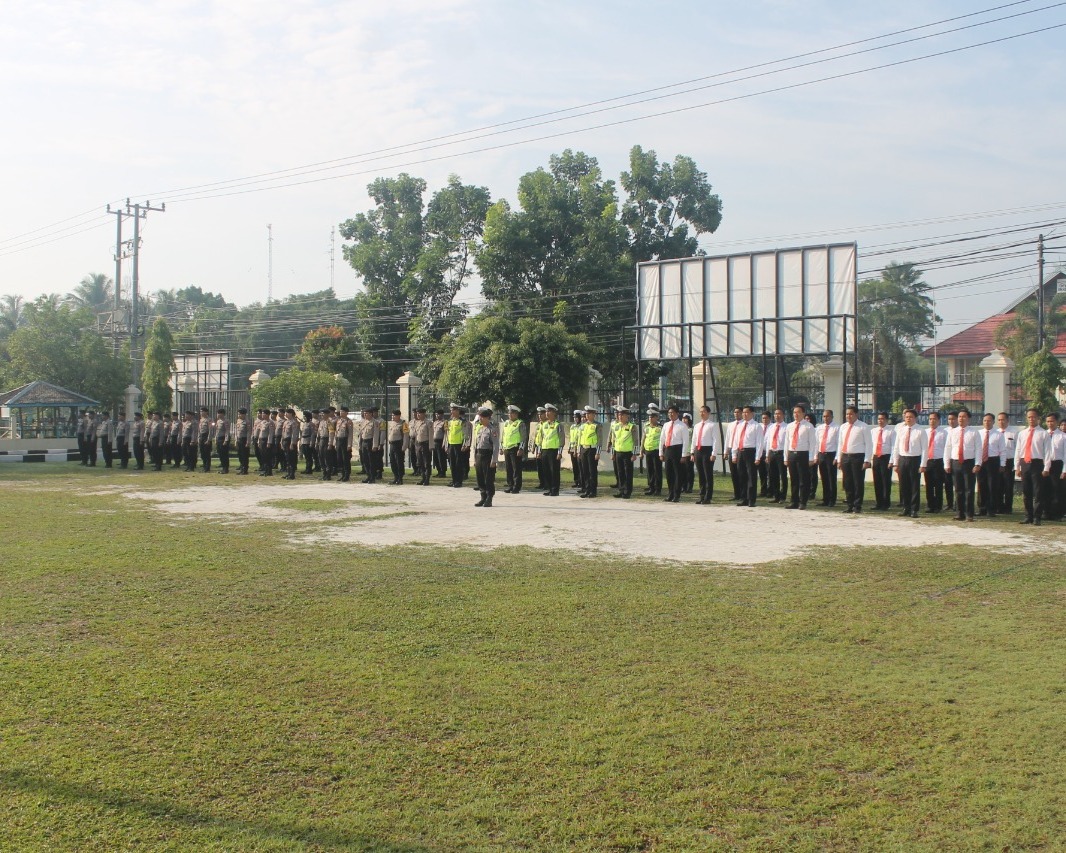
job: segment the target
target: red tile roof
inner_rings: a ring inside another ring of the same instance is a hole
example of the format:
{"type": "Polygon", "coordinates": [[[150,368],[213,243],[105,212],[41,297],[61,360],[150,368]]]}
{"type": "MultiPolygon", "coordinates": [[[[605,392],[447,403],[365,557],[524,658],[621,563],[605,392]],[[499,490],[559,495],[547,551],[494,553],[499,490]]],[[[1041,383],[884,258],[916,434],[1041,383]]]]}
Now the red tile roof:
{"type": "MultiPolygon", "coordinates": [[[[967,357],[974,358],[987,356],[996,345],[995,341],[996,333],[1000,326],[1015,314],[1012,312],[992,316],[923,351],[922,356],[927,357],[967,357]]],[[[1060,334],[1052,351],[1060,357],[1066,357],[1066,332],[1060,334]]],[[[1066,313],[1066,307],[1059,310],[1066,313]]]]}

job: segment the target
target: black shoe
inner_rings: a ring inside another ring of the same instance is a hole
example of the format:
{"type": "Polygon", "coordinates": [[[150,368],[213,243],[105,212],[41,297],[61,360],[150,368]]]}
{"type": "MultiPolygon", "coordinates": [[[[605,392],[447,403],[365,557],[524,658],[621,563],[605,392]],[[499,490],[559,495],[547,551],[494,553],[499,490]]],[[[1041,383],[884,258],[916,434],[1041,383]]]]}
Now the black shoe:
{"type": "Polygon", "coordinates": [[[806,510],[807,508],[807,504],[803,503],[804,504],[800,504],[799,509],[802,510],[806,510]]]}
{"type": "Polygon", "coordinates": [[[623,498],[626,496],[623,494],[620,493],[612,495],[613,498],[623,498]]]}
{"type": "Polygon", "coordinates": [[[842,512],[842,514],[852,514],[854,510],[852,510],[854,509],[850,507],[845,509],[842,512]]]}
{"type": "Polygon", "coordinates": [[[665,498],[662,500],[665,502],[673,502],[674,500],[673,496],[669,496],[665,498]]]}
{"type": "Polygon", "coordinates": [[[953,517],[953,520],[960,521],[965,521],[966,519],[964,515],[957,515],[953,517]]]}
{"type": "Polygon", "coordinates": [[[620,497],[624,499],[630,499],[630,494],[624,494],[620,496],[620,497]]]}
{"type": "Polygon", "coordinates": [[[492,506],[492,497],[490,496],[484,503],[484,507],[488,508],[492,506]]]}
{"type": "Polygon", "coordinates": [[[1026,518],[1019,522],[1019,524],[1023,525],[1027,525],[1034,524],[1034,520],[1032,519],[1026,518]]]}
{"type": "Polygon", "coordinates": [[[899,513],[900,516],[906,517],[910,517],[911,513],[909,510],[904,510],[899,513]]]}
{"type": "Polygon", "coordinates": [[[1039,518],[1035,518],[1032,522],[1034,526],[1041,526],[1043,521],[1039,518]]]}
{"type": "Polygon", "coordinates": [[[552,494],[553,493],[549,490],[546,490],[541,493],[545,496],[548,496],[552,494]]]}
{"type": "Polygon", "coordinates": [[[475,504],[475,507],[481,507],[485,506],[486,502],[486,498],[482,498],[480,501],[475,504]]]}
{"type": "Polygon", "coordinates": [[[737,503],[738,508],[739,507],[746,507],[750,504],[746,501],[741,501],[737,503]]]}

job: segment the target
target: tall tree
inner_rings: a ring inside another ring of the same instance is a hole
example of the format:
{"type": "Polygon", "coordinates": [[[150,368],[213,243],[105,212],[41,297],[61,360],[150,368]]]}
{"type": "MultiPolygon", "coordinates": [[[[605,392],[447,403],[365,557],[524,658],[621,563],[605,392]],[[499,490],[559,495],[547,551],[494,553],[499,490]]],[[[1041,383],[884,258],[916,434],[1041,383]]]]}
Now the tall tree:
{"type": "Polygon", "coordinates": [[[396,370],[421,358],[427,345],[452,327],[454,297],[470,275],[469,256],[479,236],[490,196],[486,188],[463,185],[455,175],[425,206],[426,181],[404,173],[394,178],[378,178],[367,187],[377,207],[341,223],[340,234],[352,244],[343,247],[344,257],[362,278],[364,290],[355,300],[373,353],[396,370]],[[420,346],[411,346],[412,336],[420,346]]]}
{"type": "Polygon", "coordinates": [[[93,273],[85,276],[69,295],[65,298],[72,306],[86,309],[93,315],[112,310],[114,306],[114,292],[112,279],[103,274],[93,273]]]}
{"type": "Polygon", "coordinates": [[[467,319],[458,334],[445,340],[439,357],[441,369],[438,386],[464,402],[494,401],[497,405],[514,404],[528,411],[547,401],[561,403],[577,399],[589,387],[587,365],[593,353],[585,335],[571,333],[560,323],[549,323],[526,317],[515,319],[507,315],[490,313],[467,319]]]}
{"type": "Polygon", "coordinates": [[[157,317],[148,336],[145,347],[142,380],[144,392],[144,408],[149,411],[165,412],[170,411],[173,397],[172,390],[169,384],[175,367],[173,353],[174,340],[168,325],[162,317],[157,317]]]}
{"type": "Polygon", "coordinates": [[[337,397],[339,383],[331,373],[324,371],[310,371],[293,368],[279,372],[276,376],[261,382],[252,391],[253,404],[257,407],[279,408],[277,407],[323,408],[331,404],[337,397]]]}
{"type": "MultiPolygon", "coordinates": [[[[1035,296],[1020,303],[1009,318],[997,329],[995,337],[996,344],[1005,350],[1008,356],[1018,364],[1038,351],[1038,342],[1039,308],[1035,296]]],[[[1058,294],[1045,309],[1044,327],[1045,341],[1050,342],[1052,347],[1059,336],[1066,331],[1066,294],[1058,294]]]]}
{"type": "Polygon", "coordinates": [[[0,342],[25,323],[25,302],[22,296],[14,295],[6,295],[0,298],[0,342]]]}
{"type": "Polygon", "coordinates": [[[1058,411],[1059,407],[1057,393],[1066,383],[1066,367],[1052,352],[1050,346],[1046,346],[1024,358],[1020,363],[1022,384],[1028,399],[1028,407],[1037,409],[1043,415],[1058,411]]]}
{"type": "Polygon", "coordinates": [[[370,361],[358,339],[346,333],[342,326],[323,326],[307,333],[299,352],[295,356],[295,364],[300,370],[325,372],[331,374],[340,374],[352,385],[364,384],[374,378],[374,364],[370,361]]]}
{"type": "Polygon", "coordinates": [[[629,231],[632,256],[635,261],[689,257],[698,254],[698,235],[716,231],[722,220],[722,203],[720,197],[714,193],[706,173],[700,170],[692,158],[682,155],[676,156],[673,163],[659,162],[655,151],[646,151],[639,144],[630,150],[630,170],[621,174],[620,182],[627,195],[620,217],[629,231]]]}

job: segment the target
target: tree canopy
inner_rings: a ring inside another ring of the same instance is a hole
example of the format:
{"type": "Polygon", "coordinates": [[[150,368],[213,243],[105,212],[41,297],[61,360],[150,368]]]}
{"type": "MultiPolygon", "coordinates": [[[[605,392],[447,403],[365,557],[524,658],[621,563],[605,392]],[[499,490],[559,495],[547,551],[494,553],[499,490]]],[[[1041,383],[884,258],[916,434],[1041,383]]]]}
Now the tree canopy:
{"type": "Polygon", "coordinates": [[[144,393],[144,410],[166,412],[170,410],[173,396],[172,389],[169,384],[175,367],[173,355],[173,336],[165,320],[161,317],[156,317],[146,342],[141,380],[144,393]]]}

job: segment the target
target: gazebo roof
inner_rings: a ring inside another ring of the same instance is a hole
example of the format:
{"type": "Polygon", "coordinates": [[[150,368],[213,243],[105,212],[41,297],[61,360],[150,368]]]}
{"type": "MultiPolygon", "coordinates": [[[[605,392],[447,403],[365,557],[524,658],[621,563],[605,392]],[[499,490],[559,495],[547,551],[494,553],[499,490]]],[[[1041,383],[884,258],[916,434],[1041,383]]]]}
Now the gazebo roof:
{"type": "Polygon", "coordinates": [[[53,406],[99,406],[99,401],[44,381],[35,381],[9,391],[0,393],[0,405],[15,408],[29,408],[53,406]]]}

